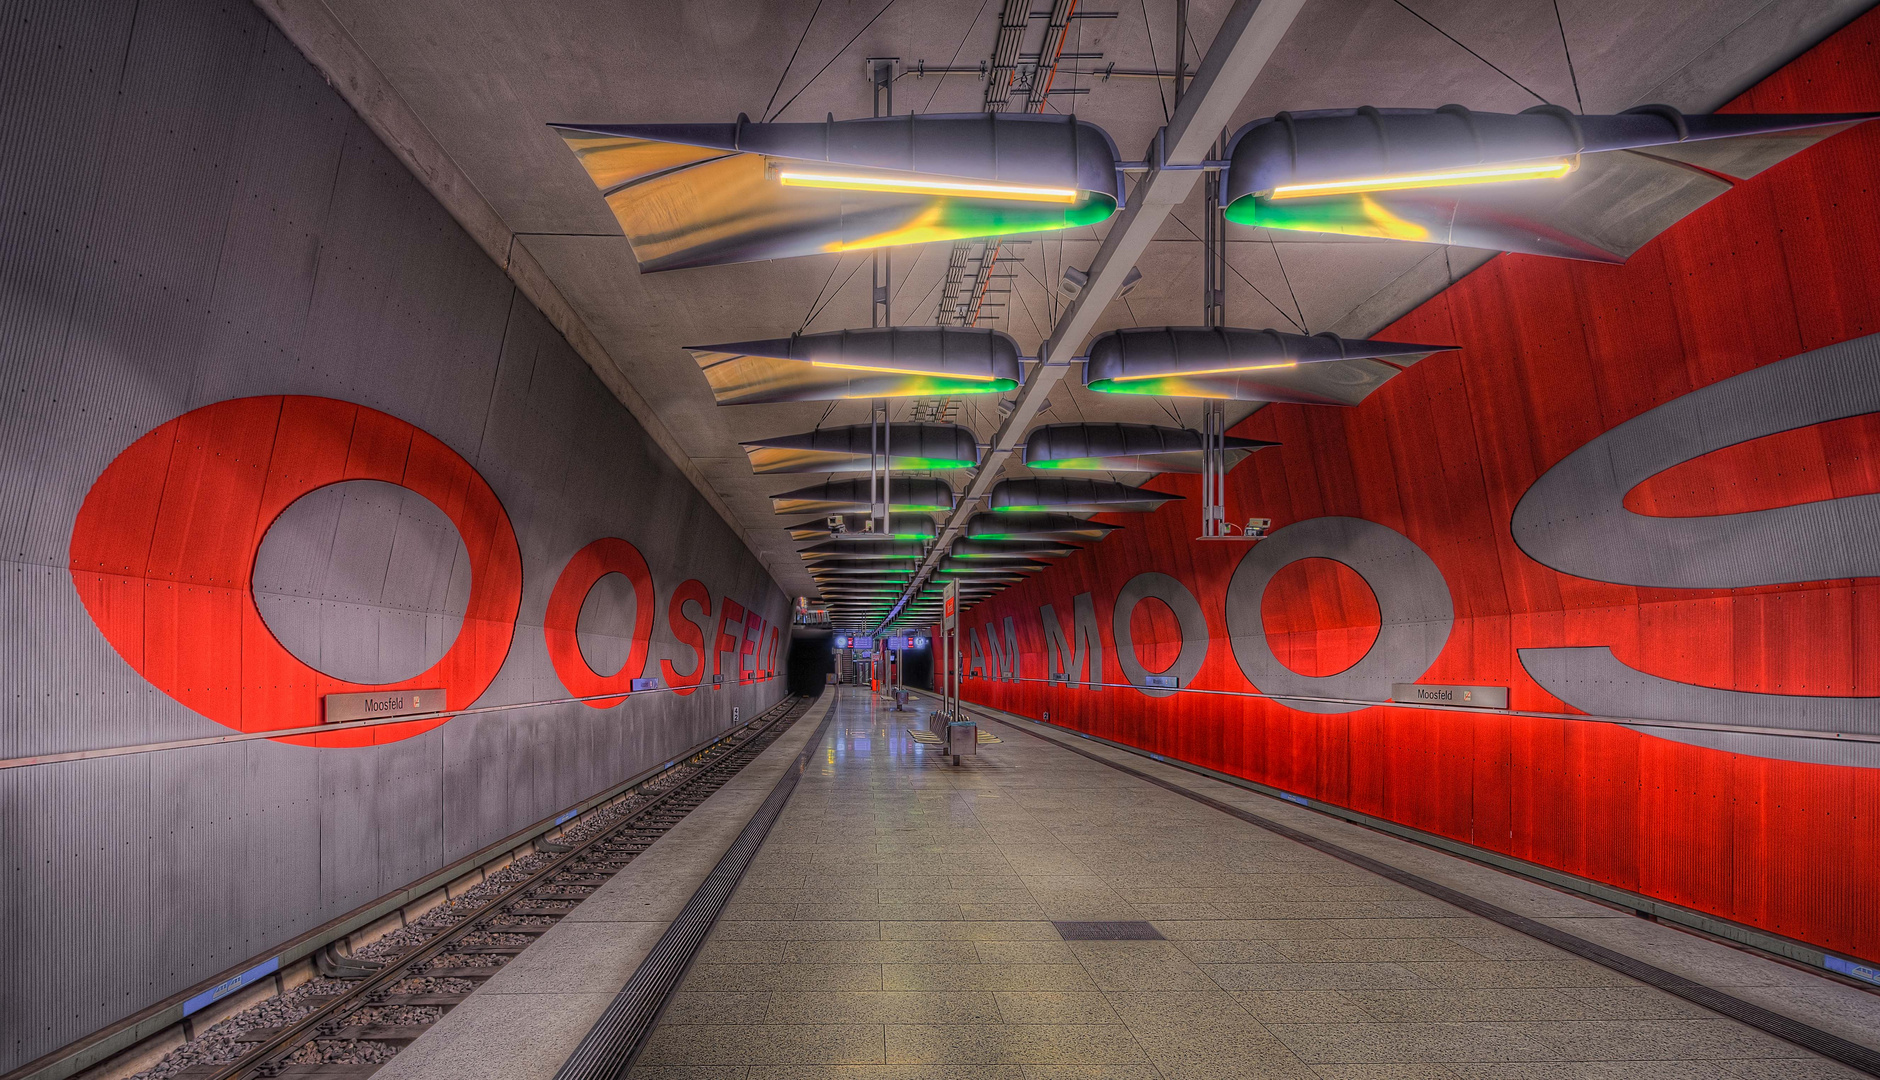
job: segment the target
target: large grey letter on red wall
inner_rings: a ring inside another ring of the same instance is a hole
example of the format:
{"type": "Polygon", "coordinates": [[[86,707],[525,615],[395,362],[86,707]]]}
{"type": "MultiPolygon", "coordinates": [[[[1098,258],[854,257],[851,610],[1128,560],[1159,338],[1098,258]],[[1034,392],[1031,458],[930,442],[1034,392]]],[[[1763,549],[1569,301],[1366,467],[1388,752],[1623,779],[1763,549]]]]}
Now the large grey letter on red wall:
{"type": "Polygon", "coordinates": [[[1097,689],[1103,680],[1103,649],[1091,593],[1085,592],[1074,597],[1072,637],[1075,641],[1075,651],[1071,649],[1058,617],[1050,604],[1041,605],[1040,612],[1047,648],[1047,680],[1056,680],[1061,675],[1066,682],[1076,683],[1080,681],[1086,688],[1097,689]]]}

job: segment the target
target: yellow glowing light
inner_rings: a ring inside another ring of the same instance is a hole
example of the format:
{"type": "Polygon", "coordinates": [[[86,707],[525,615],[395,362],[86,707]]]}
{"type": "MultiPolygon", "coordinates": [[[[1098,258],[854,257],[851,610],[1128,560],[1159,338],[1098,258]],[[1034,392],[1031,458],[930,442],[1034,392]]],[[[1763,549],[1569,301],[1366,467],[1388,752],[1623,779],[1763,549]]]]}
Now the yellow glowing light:
{"type": "Polygon", "coordinates": [[[946,372],[940,373],[922,370],[857,364],[847,364],[824,361],[811,361],[811,365],[815,367],[920,376],[930,376],[938,378],[959,379],[983,382],[993,381],[998,376],[974,374],[962,372],[946,372]]]}
{"type": "Polygon", "coordinates": [[[954,181],[920,177],[878,176],[789,172],[779,172],[779,180],[785,186],[892,193],[958,196],[1006,200],[1073,204],[1079,195],[1076,189],[954,181]]]}
{"type": "Polygon", "coordinates": [[[1556,179],[1566,177],[1574,167],[1570,159],[1514,165],[1502,165],[1429,173],[1285,185],[1277,185],[1269,197],[1273,200],[1396,190],[1505,182],[1538,179],[1556,179]]]}
{"type": "Polygon", "coordinates": [[[1182,377],[1294,368],[1298,366],[1297,360],[1280,362],[1169,373],[1159,373],[1116,376],[1107,381],[1114,382],[1123,382],[1170,377],[1172,375],[1182,377]]]}

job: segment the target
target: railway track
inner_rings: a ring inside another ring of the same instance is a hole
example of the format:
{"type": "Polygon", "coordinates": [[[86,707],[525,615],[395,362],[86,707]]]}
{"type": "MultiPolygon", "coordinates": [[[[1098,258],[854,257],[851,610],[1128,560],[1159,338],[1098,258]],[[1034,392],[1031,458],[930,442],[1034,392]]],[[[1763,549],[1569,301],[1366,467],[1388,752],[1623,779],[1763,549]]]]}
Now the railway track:
{"type": "Polygon", "coordinates": [[[301,988],[297,1003],[316,1003],[311,1011],[274,1026],[254,1026],[218,1036],[224,1045],[218,1060],[174,1067],[175,1053],[141,1076],[188,1080],[245,1080],[252,1077],[291,1077],[300,1080],[348,1080],[367,1077],[428,1029],[729,780],[788,729],[817,699],[792,696],[684,763],[647,783],[664,787],[647,800],[594,827],[564,834],[565,843],[542,843],[532,865],[504,871],[482,887],[476,901],[450,912],[446,926],[429,928],[421,940],[390,949],[372,949],[374,960],[328,956],[320,985],[301,988]],[[229,1042],[241,1047],[231,1059],[225,1047],[229,1042]]]}

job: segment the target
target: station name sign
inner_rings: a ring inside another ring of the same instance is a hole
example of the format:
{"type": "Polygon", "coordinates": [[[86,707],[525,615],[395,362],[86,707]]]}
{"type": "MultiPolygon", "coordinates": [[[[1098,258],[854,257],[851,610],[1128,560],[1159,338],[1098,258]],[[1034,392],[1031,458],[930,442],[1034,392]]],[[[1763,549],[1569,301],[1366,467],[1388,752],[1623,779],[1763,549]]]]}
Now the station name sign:
{"type": "Polygon", "coordinates": [[[444,711],[448,708],[446,692],[443,688],[365,693],[328,694],[324,696],[324,723],[332,723],[405,714],[426,714],[444,711]]]}
{"type": "Polygon", "coordinates": [[[1392,701],[1402,703],[1433,704],[1504,709],[1509,708],[1509,692],[1507,687],[1400,683],[1392,683],[1392,701]]]}

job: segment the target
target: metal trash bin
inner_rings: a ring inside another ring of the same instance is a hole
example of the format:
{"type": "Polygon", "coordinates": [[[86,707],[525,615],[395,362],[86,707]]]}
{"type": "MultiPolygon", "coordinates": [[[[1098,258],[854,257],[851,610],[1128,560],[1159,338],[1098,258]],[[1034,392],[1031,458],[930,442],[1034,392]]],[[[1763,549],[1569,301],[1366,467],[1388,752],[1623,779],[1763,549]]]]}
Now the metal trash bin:
{"type": "Polygon", "coordinates": [[[973,720],[952,721],[946,726],[947,751],[951,756],[953,765],[958,765],[962,756],[976,756],[977,739],[977,725],[973,720]]]}

